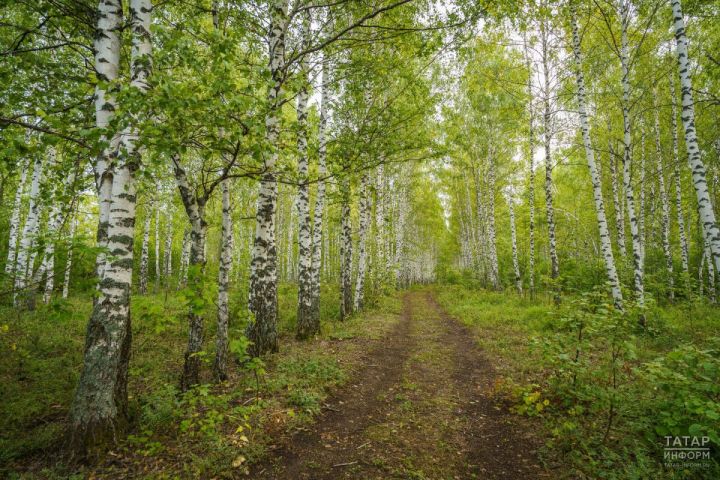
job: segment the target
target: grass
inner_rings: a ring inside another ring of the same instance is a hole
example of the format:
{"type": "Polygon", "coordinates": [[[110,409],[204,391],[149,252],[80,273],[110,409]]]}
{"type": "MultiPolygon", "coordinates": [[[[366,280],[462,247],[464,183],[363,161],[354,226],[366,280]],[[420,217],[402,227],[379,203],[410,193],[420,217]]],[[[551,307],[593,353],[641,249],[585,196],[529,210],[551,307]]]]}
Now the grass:
{"type": "MultiPolygon", "coordinates": [[[[97,478],[119,478],[142,472],[142,476],[153,478],[199,477],[228,477],[241,473],[247,464],[261,457],[270,443],[311,420],[319,412],[329,388],[344,383],[363,352],[363,343],[380,337],[393,325],[400,307],[396,297],[377,298],[375,307],[344,322],[337,321],[336,291],[323,288],[322,333],[316,340],[300,343],[294,339],[296,289],[284,284],[279,293],[281,353],[265,357],[259,377],[232,361],[229,381],[221,385],[211,385],[209,376],[214,346],[214,313],[207,315],[205,383],[185,395],[179,394],[177,387],[186,337],[185,310],[182,297],[173,291],[133,298],[133,346],[129,380],[129,396],[132,419],[131,431],[109,459],[89,467],[69,467],[55,454],[61,444],[68,410],[81,368],[85,329],[92,302],[89,296],[60,300],[31,312],[18,313],[10,307],[0,307],[0,399],[0,478],[84,478],[91,475],[97,478]]],[[[236,320],[231,322],[230,338],[238,338],[244,330],[242,315],[244,300],[242,292],[233,292],[231,309],[236,320]]]]}
{"type": "Polygon", "coordinates": [[[663,467],[663,434],[686,435],[695,431],[707,435],[720,430],[720,388],[720,360],[717,347],[720,316],[716,307],[699,300],[660,306],[651,302],[646,313],[648,326],[641,329],[632,315],[614,317],[601,313],[578,317],[584,304],[581,295],[569,295],[558,308],[546,297],[531,299],[509,292],[491,292],[458,285],[436,286],[437,300],[450,314],[470,326],[479,345],[488,353],[502,378],[495,387],[513,402],[518,413],[536,417],[548,440],[545,458],[568,478],[716,478],[720,475],[718,445],[713,446],[713,460],[703,469],[663,467]],[[583,335],[578,337],[578,324],[583,335]]]}

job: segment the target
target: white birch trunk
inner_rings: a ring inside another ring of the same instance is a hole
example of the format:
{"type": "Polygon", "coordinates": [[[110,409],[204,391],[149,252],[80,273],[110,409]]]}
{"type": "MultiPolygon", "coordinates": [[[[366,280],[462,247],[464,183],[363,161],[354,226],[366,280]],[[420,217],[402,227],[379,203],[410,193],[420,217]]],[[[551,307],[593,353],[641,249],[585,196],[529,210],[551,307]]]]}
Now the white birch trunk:
{"type": "Polygon", "coordinates": [[[161,277],[160,261],[161,257],[160,252],[160,206],[159,201],[156,206],[155,213],[155,240],[154,244],[155,252],[155,287],[157,291],[161,277]]]}
{"type": "Polygon", "coordinates": [[[575,8],[573,6],[572,15],[572,29],[573,49],[575,65],[575,74],[577,87],[578,110],[580,119],[581,129],[586,158],[590,173],[601,247],[608,279],[615,304],[618,308],[622,308],[622,294],[615,264],[605,210],[600,177],[595,160],[594,151],[591,144],[590,131],[586,103],[585,79],[582,69],[582,60],[581,47],[575,8]]]}
{"type": "Polygon", "coordinates": [[[145,216],[143,232],[143,238],[141,252],[139,278],[139,290],[142,295],[147,294],[149,258],[149,242],[151,222],[152,217],[148,208],[145,216]]]}
{"type": "Polygon", "coordinates": [[[519,294],[522,294],[522,281],[518,256],[517,240],[514,207],[514,201],[511,194],[508,192],[507,199],[510,224],[511,242],[514,277],[516,288],[519,294]]]}
{"type": "Polygon", "coordinates": [[[371,207],[368,189],[369,177],[367,173],[362,175],[360,191],[359,211],[360,223],[359,227],[358,266],[354,299],[354,311],[360,311],[364,305],[364,288],[367,265],[367,234],[369,225],[371,207]]]}
{"type": "Polygon", "coordinates": [[[535,289],[535,281],[534,277],[535,269],[535,166],[534,162],[535,146],[535,113],[532,83],[533,71],[530,54],[529,53],[527,43],[525,43],[525,55],[528,72],[528,80],[527,84],[529,128],[528,133],[528,154],[529,168],[528,191],[529,224],[528,228],[529,244],[528,276],[528,280],[530,295],[534,295],[535,289]]]}
{"type": "Polygon", "coordinates": [[[551,263],[551,279],[556,280],[559,276],[559,261],[557,253],[556,238],[556,230],[554,214],[552,172],[552,154],[551,150],[552,142],[552,132],[551,93],[549,61],[549,53],[547,25],[547,21],[541,21],[541,40],[544,83],[543,96],[544,107],[543,122],[543,131],[545,166],[545,185],[546,213],[548,228],[548,236],[549,252],[551,263]]]}
{"type": "Polygon", "coordinates": [[[164,260],[163,265],[165,283],[166,287],[169,287],[170,277],[172,273],[172,241],[173,235],[172,214],[169,210],[167,215],[166,232],[164,250],[164,260]]]}
{"type": "Polygon", "coordinates": [[[341,320],[347,318],[352,312],[353,307],[352,284],[353,247],[352,242],[352,227],[350,201],[350,191],[349,180],[343,180],[342,193],[341,216],[341,243],[340,247],[341,269],[341,320]]]}
{"type": "Polygon", "coordinates": [[[681,251],[681,262],[686,282],[689,278],[689,250],[685,227],[685,222],[682,204],[682,192],[680,175],[681,171],[680,166],[677,116],[678,115],[676,97],[675,83],[671,76],[670,83],[670,90],[672,110],[672,119],[671,123],[672,133],[672,144],[675,187],[675,202],[681,251]]]}
{"type": "Polygon", "coordinates": [[[323,222],[325,206],[325,194],[326,190],[325,177],[327,173],[326,163],[327,151],[327,130],[329,98],[329,88],[330,76],[328,70],[327,59],[323,59],[323,66],[321,84],[320,113],[318,136],[318,178],[313,223],[311,274],[311,309],[307,323],[312,334],[319,332],[320,324],[320,274],[322,265],[327,265],[327,261],[323,262],[323,256],[327,254],[328,247],[323,245],[323,238],[327,241],[329,235],[323,233],[323,222]]]}
{"type": "Polygon", "coordinates": [[[495,208],[495,160],[492,146],[489,153],[487,200],[486,210],[487,216],[488,240],[488,254],[490,258],[490,279],[494,289],[500,289],[499,266],[496,243],[495,208]]]}
{"type": "Polygon", "coordinates": [[[187,229],[184,233],[183,239],[181,259],[178,288],[183,288],[187,285],[188,275],[188,270],[190,255],[191,241],[190,237],[191,232],[187,229]]]}
{"type": "Polygon", "coordinates": [[[253,317],[246,331],[247,337],[253,342],[250,353],[255,356],[268,352],[276,352],[278,348],[277,337],[277,254],[275,234],[275,216],[277,200],[277,188],[275,168],[278,158],[278,142],[281,117],[282,87],[284,79],[285,33],[287,18],[287,0],[272,0],[270,4],[271,12],[269,47],[269,67],[272,83],[268,91],[268,102],[270,109],[266,117],[266,139],[272,150],[265,158],[265,172],[262,177],[258,196],[255,235],[252,255],[249,300],[249,310],[253,317]]]}
{"type": "Polygon", "coordinates": [[[17,189],[13,205],[9,228],[8,254],[5,266],[5,274],[12,278],[15,274],[17,256],[18,238],[18,234],[20,227],[20,219],[22,207],[22,202],[25,190],[29,167],[31,163],[29,158],[22,163],[20,180],[17,189]]]}
{"type": "Polygon", "coordinates": [[[78,221],[77,214],[76,214],[71,223],[69,235],[69,243],[66,256],[66,261],[64,271],[64,277],[62,295],[62,299],[67,299],[69,295],[73,255],[73,245],[77,228],[78,221]]]}
{"type": "Polygon", "coordinates": [[[658,187],[661,204],[662,213],[661,218],[661,234],[663,251],[666,261],[666,268],[668,276],[668,297],[670,301],[674,301],[674,295],[673,260],[670,242],[670,208],[668,195],[666,190],[663,164],[662,151],[660,141],[660,129],[658,108],[656,106],[655,111],[655,126],[656,160],[656,171],[658,182],[658,187]]]}
{"type": "MultiPolygon", "coordinates": [[[[308,65],[305,58],[300,63],[300,80],[302,84],[297,96],[298,148],[298,166],[299,182],[297,199],[298,223],[298,262],[297,266],[298,276],[298,295],[296,336],[300,339],[305,339],[317,333],[316,324],[312,320],[312,289],[313,281],[312,262],[313,248],[310,209],[309,182],[308,129],[307,125],[308,89],[308,65]]],[[[303,46],[307,46],[310,41],[310,17],[305,14],[302,28],[303,46]]]]}
{"type": "Polygon", "coordinates": [[[715,271],[720,271],[720,231],[716,221],[711,198],[708,189],[706,178],[706,170],[698,143],[695,126],[694,102],[692,92],[692,82],[690,74],[690,63],[688,53],[688,43],[685,31],[685,24],[680,0],[671,0],[676,41],[677,45],[676,50],[678,61],[682,103],[682,112],[681,116],[685,132],[685,141],[691,173],[698,203],[698,207],[704,234],[711,251],[715,271]]]}
{"type": "MultiPolygon", "coordinates": [[[[179,157],[176,153],[173,159],[176,184],[191,226],[190,239],[190,250],[188,270],[192,272],[188,275],[189,288],[196,294],[200,294],[203,288],[206,259],[205,251],[206,247],[207,225],[205,218],[205,198],[197,196],[192,190],[185,171],[181,166],[179,157]]],[[[204,319],[202,313],[197,312],[194,307],[190,306],[187,317],[189,326],[188,341],[184,357],[184,365],[180,385],[182,391],[186,391],[193,386],[199,383],[201,359],[198,354],[202,349],[204,338],[204,319]]]]}
{"type": "Polygon", "coordinates": [[[227,381],[228,332],[229,312],[228,290],[232,263],[233,241],[233,231],[229,180],[225,179],[221,184],[222,192],[222,225],[220,262],[218,275],[217,324],[215,361],[213,368],[214,377],[216,381],[227,381]]]}
{"type": "MultiPolygon", "coordinates": [[[[135,148],[136,133],[128,128],[120,139],[120,147],[110,176],[104,161],[109,157],[103,155],[97,161],[96,172],[101,172],[99,185],[110,181],[110,204],[107,228],[107,247],[112,254],[102,266],[98,294],[88,328],[82,372],[70,412],[71,443],[75,449],[85,451],[103,441],[116,442],[116,431],[124,429],[127,417],[127,379],[131,340],[130,317],[130,297],[132,278],[136,197],[135,184],[135,173],[140,165],[140,152],[135,148]]],[[[130,0],[130,25],[132,32],[131,69],[131,86],[145,92],[151,67],[150,19],[152,8],[149,0],[130,0]]],[[[105,68],[108,61],[117,74],[118,57],[102,48],[105,42],[119,41],[118,35],[121,23],[122,5],[114,0],[101,0],[99,9],[96,69],[105,68]]],[[[104,214],[101,205],[101,221],[104,214]]],[[[103,189],[99,187],[101,198],[103,189]]]]}
{"type": "MultiPolygon", "coordinates": [[[[631,180],[632,142],[630,119],[630,90],[628,49],[629,49],[627,33],[630,19],[628,0],[623,0],[621,6],[621,46],[620,57],[622,72],[622,86],[623,90],[622,101],[623,127],[623,145],[624,149],[623,158],[623,180],[627,209],[630,222],[633,253],[634,276],[635,298],[640,307],[644,305],[644,252],[640,235],[640,231],[635,211],[634,192],[631,180]]],[[[640,321],[645,321],[643,316],[640,321]]]]}
{"type": "MultiPolygon", "coordinates": [[[[29,209],[19,241],[18,250],[16,259],[14,289],[14,303],[16,307],[19,305],[19,294],[24,294],[24,290],[28,287],[28,283],[32,270],[34,258],[33,247],[38,231],[40,212],[40,201],[39,203],[40,186],[43,174],[43,160],[41,156],[37,156],[34,162],[33,174],[30,187],[29,200],[29,209]]],[[[47,152],[50,153],[55,150],[47,152]]]]}
{"type": "Polygon", "coordinates": [[[375,183],[375,219],[376,251],[375,261],[376,263],[376,274],[378,283],[383,282],[387,271],[386,254],[386,232],[384,203],[385,199],[385,173],[384,164],[381,163],[377,168],[375,183]]]}
{"type": "Polygon", "coordinates": [[[620,199],[618,184],[617,161],[615,154],[610,147],[609,154],[611,184],[616,223],[617,241],[619,253],[623,258],[626,254],[625,233],[624,222],[624,213],[620,199]]]}

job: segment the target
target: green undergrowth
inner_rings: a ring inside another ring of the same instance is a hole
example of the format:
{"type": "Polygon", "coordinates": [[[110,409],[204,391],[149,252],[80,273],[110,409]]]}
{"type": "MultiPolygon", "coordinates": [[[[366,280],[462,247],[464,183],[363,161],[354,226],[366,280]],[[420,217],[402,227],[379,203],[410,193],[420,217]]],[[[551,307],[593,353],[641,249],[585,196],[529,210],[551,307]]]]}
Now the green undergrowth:
{"type": "Polygon", "coordinates": [[[453,316],[472,328],[478,342],[489,355],[497,370],[496,393],[509,399],[516,414],[536,418],[547,439],[544,457],[549,467],[565,478],[656,479],[720,479],[720,338],[720,315],[717,308],[704,302],[689,301],[661,307],[651,301],[642,311],[627,301],[624,313],[615,310],[604,291],[593,291],[565,296],[558,307],[544,295],[531,300],[512,291],[494,292],[453,285],[435,287],[438,301],[453,316]],[[666,437],[699,438],[710,450],[710,458],[690,461],[665,461],[666,437]],[[645,326],[640,325],[641,312],[645,319],[645,326]]]}
{"type": "Polygon", "coordinates": [[[123,478],[141,470],[143,478],[230,478],[242,473],[252,461],[262,458],[268,443],[310,421],[320,410],[329,389],[346,381],[365,340],[380,338],[392,324],[401,304],[393,295],[377,299],[367,312],[339,323],[336,306],[337,291],[323,288],[322,329],[320,337],[304,343],[294,340],[296,289],[283,284],[279,292],[281,352],[252,362],[245,353],[248,345],[244,339],[243,294],[236,291],[231,294],[231,379],[220,385],[211,384],[210,369],[214,353],[214,311],[206,315],[206,350],[203,354],[205,383],[182,395],[177,388],[186,339],[185,308],[183,294],[172,291],[133,297],[133,344],[129,383],[131,422],[130,434],[105,461],[79,469],[65,466],[59,454],[68,410],[81,367],[85,330],[92,303],[90,296],[58,301],[21,314],[8,307],[0,307],[0,441],[0,478],[84,478],[91,475],[100,478],[123,478]]]}

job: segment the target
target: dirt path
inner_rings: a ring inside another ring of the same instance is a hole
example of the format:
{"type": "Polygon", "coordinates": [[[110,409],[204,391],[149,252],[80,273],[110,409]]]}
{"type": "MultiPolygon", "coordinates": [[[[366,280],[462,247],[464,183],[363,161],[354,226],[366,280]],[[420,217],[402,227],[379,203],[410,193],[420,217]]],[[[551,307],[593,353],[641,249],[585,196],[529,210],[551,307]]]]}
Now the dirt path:
{"type": "Polygon", "coordinates": [[[494,375],[492,366],[477,346],[468,330],[446,314],[427,292],[409,292],[403,299],[403,314],[392,332],[367,354],[362,368],[353,375],[355,379],[328,399],[328,407],[311,429],[294,435],[263,464],[254,467],[251,477],[261,479],[521,479],[546,478],[535,458],[536,440],[496,403],[491,391],[494,375]]]}

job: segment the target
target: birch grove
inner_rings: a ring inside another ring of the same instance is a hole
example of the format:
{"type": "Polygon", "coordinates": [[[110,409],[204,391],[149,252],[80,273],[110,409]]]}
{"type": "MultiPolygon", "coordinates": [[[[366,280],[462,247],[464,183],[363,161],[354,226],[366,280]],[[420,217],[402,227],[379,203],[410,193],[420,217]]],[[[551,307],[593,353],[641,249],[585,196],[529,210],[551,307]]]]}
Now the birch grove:
{"type": "MultiPolygon", "coordinates": [[[[452,317],[465,320],[467,331],[450,329],[437,338],[489,328],[499,319],[519,322],[512,332],[530,333],[551,314],[568,322],[543,334],[568,337],[556,354],[571,346],[565,371],[582,378],[585,364],[609,353],[612,375],[592,385],[609,391],[601,412],[582,412],[604,428],[603,449],[632,423],[621,404],[629,376],[645,375],[654,380],[677,367],[666,354],[649,368],[648,351],[631,360],[629,342],[649,348],[645,335],[703,342],[720,296],[720,233],[713,204],[720,200],[719,71],[714,49],[720,36],[713,2],[625,0],[481,4],[464,0],[433,5],[405,0],[364,2],[95,0],[88,2],[9,2],[0,25],[0,74],[6,81],[0,98],[0,325],[9,404],[32,393],[31,406],[12,410],[44,421],[19,423],[36,440],[19,446],[19,426],[7,435],[9,464],[31,468],[29,449],[51,452],[50,442],[69,451],[67,475],[78,460],[78,475],[129,475],[124,466],[148,458],[145,475],[222,477],[254,474],[255,452],[285,452],[262,443],[324,410],[330,390],[345,382],[346,348],[356,348],[368,328],[385,347],[397,336],[415,337],[434,322],[446,329],[452,317]],[[198,448],[191,460],[177,458],[180,440],[198,448]],[[217,454],[226,469],[204,470],[198,463],[217,454]],[[198,438],[222,438],[208,458],[198,438]],[[186,470],[152,470],[169,458],[186,470]],[[599,338],[602,331],[603,354],[585,350],[599,338]],[[439,315],[419,316],[418,301],[439,315]],[[695,336],[682,330],[692,317],[695,336]]],[[[568,412],[558,410],[549,374],[531,385],[546,413],[530,420],[551,422],[568,412]]],[[[682,434],[708,427],[694,410],[677,421],[682,434]]],[[[697,361],[715,351],[672,345],[697,361]]],[[[331,468],[355,466],[351,458],[331,468]]],[[[666,391],[692,395],[676,385],[666,391]]]]}

